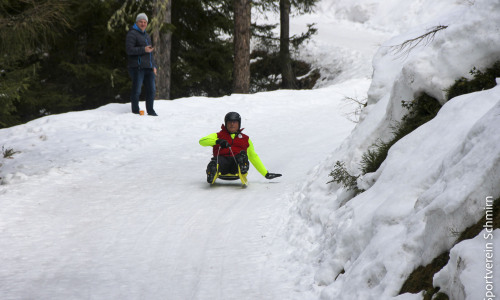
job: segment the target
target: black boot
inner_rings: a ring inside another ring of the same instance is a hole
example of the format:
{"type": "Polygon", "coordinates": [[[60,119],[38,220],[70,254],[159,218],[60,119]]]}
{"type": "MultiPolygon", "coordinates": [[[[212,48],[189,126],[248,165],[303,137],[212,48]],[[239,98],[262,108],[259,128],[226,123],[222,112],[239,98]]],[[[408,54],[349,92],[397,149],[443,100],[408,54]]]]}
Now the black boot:
{"type": "Polygon", "coordinates": [[[249,162],[248,157],[246,151],[242,150],[239,154],[237,154],[235,158],[240,168],[240,170],[242,174],[246,174],[248,172],[249,168],[249,162]]]}
{"type": "Polygon", "coordinates": [[[217,164],[214,157],[213,157],[207,166],[206,172],[207,176],[207,182],[211,184],[216,174],[217,170],[217,164]]]}

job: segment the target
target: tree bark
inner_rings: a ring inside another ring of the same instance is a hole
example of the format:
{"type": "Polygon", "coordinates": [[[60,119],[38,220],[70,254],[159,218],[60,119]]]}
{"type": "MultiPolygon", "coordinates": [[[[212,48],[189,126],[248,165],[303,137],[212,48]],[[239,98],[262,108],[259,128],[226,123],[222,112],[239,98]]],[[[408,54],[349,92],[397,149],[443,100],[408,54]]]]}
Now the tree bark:
{"type": "Polygon", "coordinates": [[[158,67],[157,72],[156,81],[157,99],[170,99],[171,68],[171,48],[172,34],[170,30],[160,29],[161,24],[171,24],[171,0],[156,0],[154,10],[155,17],[160,17],[154,29],[153,42],[155,49],[155,55],[156,63],[158,67]]]}
{"type": "Polygon", "coordinates": [[[290,42],[289,37],[289,24],[290,4],[290,0],[280,0],[280,58],[281,68],[282,82],[281,86],[285,89],[292,89],[296,88],[295,79],[292,68],[291,64],[291,60],[289,46],[290,42]]]}
{"type": "Polygon", "coordinates": [[[233,92],[246,94],[249,93],[250,87],[250,38],[251,34],[250,30],[251,26],[251,0],[234,0],[234,55],[233,78],[233,92]]]}

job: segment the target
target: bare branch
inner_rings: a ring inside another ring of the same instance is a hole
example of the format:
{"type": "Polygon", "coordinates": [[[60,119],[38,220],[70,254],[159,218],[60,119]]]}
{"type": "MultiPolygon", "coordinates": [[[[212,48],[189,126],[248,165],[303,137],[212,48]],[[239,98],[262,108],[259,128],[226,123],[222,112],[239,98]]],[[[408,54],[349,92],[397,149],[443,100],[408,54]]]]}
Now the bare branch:
{"type": "Polygon", "coordinates": [[[346,113],[343,115],[350,121],[354,123],[358,123],[359,121],[360,116],[363,109],[367,104],[367,98],[360,100],[356,98],[352,97],[345,96],[343,100],[344,101],[348,103],[346,105],[352,106],[354,104],[355,107],[353,112],[346,113]]]}
{"type": "Polygon", "coordinates": [[[401,56],[408,56],[410,52],[423,42],[424,46],[425,46],[432,42],[435,37],[436,33],[448,27],[449,26],[439,25],[432,28],[427,32],[415,38],[406,41],[399,45],[391,46],[391,50],[392,50],[394,54],[398,54],[401,56]]]}

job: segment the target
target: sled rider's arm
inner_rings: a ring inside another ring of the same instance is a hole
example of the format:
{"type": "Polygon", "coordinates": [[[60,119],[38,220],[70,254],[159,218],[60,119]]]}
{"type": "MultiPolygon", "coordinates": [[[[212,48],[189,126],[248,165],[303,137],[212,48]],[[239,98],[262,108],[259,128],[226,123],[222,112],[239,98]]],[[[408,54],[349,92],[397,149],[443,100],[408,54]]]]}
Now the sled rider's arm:
{"type": "Polygon", "coordinates": [[[248,153],[249,160],[261,175],[265,176],[268,172],[261,160],[255,151],[254,146],[251,140],[249,138],[248,143],[249,141],[249,146],[247,150],[247,155],[248,153]]]}
{"type": "Polygon", "coordinates": [[[217,133],[212,133],[214,134],[210,134],[204,137],[199,140],[199,144],[202,146],[212,146],[216,145],[216,142],[218,138],[217,135],[217,133]]]}

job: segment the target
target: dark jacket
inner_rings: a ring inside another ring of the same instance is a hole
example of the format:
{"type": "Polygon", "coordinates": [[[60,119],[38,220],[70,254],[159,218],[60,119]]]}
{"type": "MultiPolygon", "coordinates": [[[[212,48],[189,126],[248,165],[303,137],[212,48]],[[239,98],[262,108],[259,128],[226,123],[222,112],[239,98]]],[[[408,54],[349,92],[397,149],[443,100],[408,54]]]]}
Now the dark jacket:
{"type": "Polygon", "coordinates": [[[141,31],[135,23],[130,29],[127,34],[126,39],[126,52],[128,57],[127,68],[152,68],[156,67],[154,59],[153,53],[147,53],[144,48],[149,45],[152,45],[150,36],[145,32],[141,31]]]}

